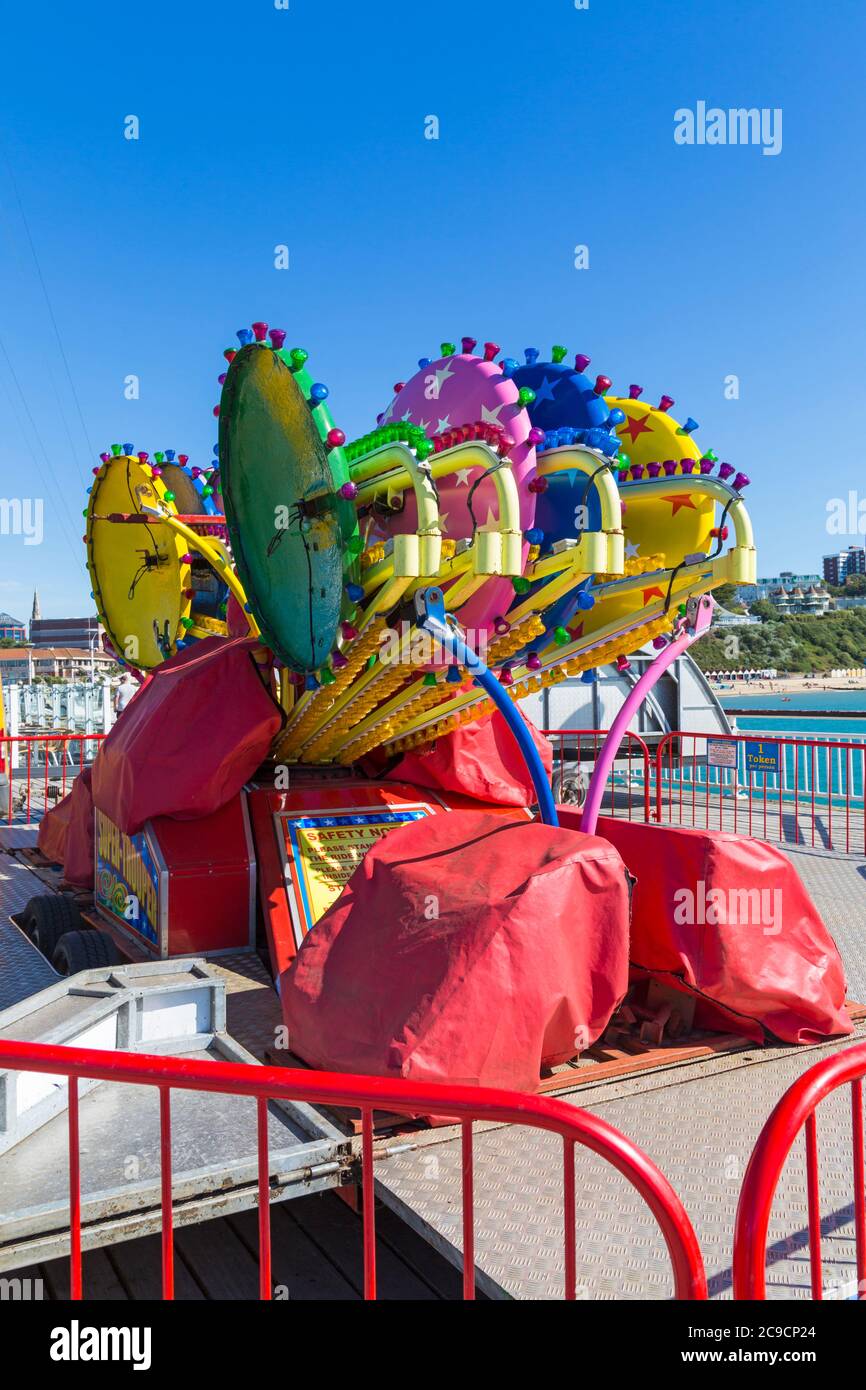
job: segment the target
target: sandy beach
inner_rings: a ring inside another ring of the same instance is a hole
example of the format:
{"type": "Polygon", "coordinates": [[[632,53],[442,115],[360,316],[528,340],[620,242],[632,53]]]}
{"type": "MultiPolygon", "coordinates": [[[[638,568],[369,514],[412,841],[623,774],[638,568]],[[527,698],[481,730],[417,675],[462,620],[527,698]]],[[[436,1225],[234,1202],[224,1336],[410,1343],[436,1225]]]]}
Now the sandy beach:
{"type": "Polygon", "coordinates": [[[866,676],[845,678],[822,675],[813,677],[799,676],[778,677],[771,680],[767,679],[711,681],[712,689],[727,696],[758,694],[777,694],[781,697],[820,691],[841,691],[866,690],[866,676]]]}

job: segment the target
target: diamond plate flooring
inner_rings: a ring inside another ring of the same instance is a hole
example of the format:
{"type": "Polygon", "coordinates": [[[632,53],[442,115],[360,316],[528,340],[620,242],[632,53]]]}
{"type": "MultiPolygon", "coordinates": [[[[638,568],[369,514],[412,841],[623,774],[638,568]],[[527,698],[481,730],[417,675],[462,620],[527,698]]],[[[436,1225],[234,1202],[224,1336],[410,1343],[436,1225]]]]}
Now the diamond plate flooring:
{"type": "Polygon", "coordinates": [[[10,855],[0,853],[0,1010],[54,983],[58,978],[57,973],[20,930],[9,919],[11,914],[19,912],[34,895],[44,890],[36,876],[25,866],[10,855]]]}
{"type": "MultiPolygon", "coordinates": [[[[866,1036],[863,1024],[852,1040],[805,1048],[754,1049],[615,1083],[599,1083],[562,1099],[591,1108],[643,1148],[672,1182],[693,1222],[704,1255],[711,1298],[731,1298],[731,1246],[737,1200],[747,1159],[764,1121],[786,1088],[816,1060],[866,1036]]],[[[515,1126],[487,1129],[475,1136],[476,1264],[479,1288],[494,1298],[559,1299],[563,1290],[561,1141],[553,1136],[515,1126]]],[[[670,1267],[663,1241],[647,1208],[625,1179],[592,1155],[578,1149],[577,1166],[578,1295],[588,1299],[666,1299],[672,1294],[670,1267]]],[[[381,1199],[455,1263],[462,1259],[460,1143],[439,1130],[413,1151],[393,1155],[376,1172],[381,1199]]],[[[825,1297],[849,1297],[855,1279],[850,1117],[846,1092],[825,1100],[818,1114],[825,1297]]],[[[805,849],[790,849],[790,856],[839,945],[848,972],[851,997],[866,1001],[866,866],[861,859],[847,859],[805,849]]],[[[768,1248],[768,1296],[789,1299],[810,1297],[803,1146],[798,1140],[779,1183],[768,1248]]]]}
{"type": "MultiPolygon", "coordinates": [[[[745,1164],[761,1126],[782,1092],[821,1055],[840,1049],[839,1042],[818,1047],[754,1049],[615,1082],[596,1082],[563,1099],[595,1111],[631,1138],[657,1162],[685,1203],[704,1253],[711,1297],[731,1297],[730,1258],[735,1209],[745,1164]]],[[[476,1260],[479,1289],[495,1298],[547,1299],[561,1297],[563,1284],[561,1143],[554,1137],[518,1127],[478,1127],[475,1135],[476,1260]]],[[[578,1292],[585,1299],[665,1299],[671,1296],[670,1269],[664,1245],[651,1216],[625,1179],[590,1154],[577,1151],[578,1292]]],[[[461,1167],[459,1143],[442,1130],[426,1134],[415,1149],[393,1154],[377,1165],[378,1192],[386,1204],[454,1264],[461,1261],[461,1167]]],[[[849,1297],[855,1273],[848,1098],[840,1094],[822,1103],[819,1121],[825,1296],[849,1297]]],[[[852,997],[866,1003],[866,863],[861,859],[793,846],[787,851],[842,950],[852,997]]],[[[768,1295],[787,1299],[810,1297],[803,1152],[801,1143],[793,1152],[779,1186],[771,1227],[768,1261],[768,1295]]],[[[13,854],[0,852],[0,920],[45,888],[13,854]]],[[[35,842],[35,827],[2,827],[0,850],[35,842]]],[[[12,926],[0,945],[12,950],[24,941],[12,926]]],[[[0,969],[0,979],[23,968],[13,962],[0,969]]]]}

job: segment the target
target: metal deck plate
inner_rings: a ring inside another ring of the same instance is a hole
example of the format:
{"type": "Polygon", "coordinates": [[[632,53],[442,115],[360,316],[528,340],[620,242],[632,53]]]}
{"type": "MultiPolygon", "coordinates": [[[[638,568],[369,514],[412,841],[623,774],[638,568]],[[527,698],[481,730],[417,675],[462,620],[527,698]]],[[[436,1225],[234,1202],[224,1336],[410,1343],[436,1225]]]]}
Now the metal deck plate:
{"type": "Polygon", "coordinates": [[[38,879],[23,865],[9,855],[0,853],[0,1012],[26,997],[55,983],[60,977],[50,964],[19,929],[9,919],[11,914],[19,912],[42,887],[38,879]]]}
{"type": "MultiPolygon", "coordinates": [[[[108,1243],[159,1228],[160,1153],[158,1095],[155,1088],[103,1083],[82,1098],[80,1106],[82,1217],[85,1246],[108,1243]]],[[[251,1098],[176,1090],[172,1094],[172,1141],[173,1192],[178,1225],[254,1205],[256,1173],[256,1101],[251,1098]]],[[[0,1196],[0,1269],[62,1254],[68,1249],[68,1121],[64,1111],[3,1156],[0,1196]]],[[[269,1154],[273,1201],[340,1184],[340,1155],[350,1148],[335,1132],[312,1137],[288,1108],[273,1104],[269,1108],[269,1154]]],[[[183,1054],[199,1060],[221,1056],[219,1046],[215,1044],[183,1054]]]]}
{"type": "MultiPolygon", "coordinates": [[[[678,1192],[694,1225],[705,1260],[711,1297],[731,1298],[731,1246],[737,1201],[747,1160],[762,1125],[786,1088],[819,1058],[866,1036],[863,1024],[854,1039],[806,1048],[755,1049],[613,1083],[600,1083],[560,1099],[592,1109],[632,1139],[653,1158],[678,1192]]],[[[494,1298],[561,1298],[564,1279],[562,1256],[562,1144],[556,1137],[521,1127],[502,1127],[475,1133],[476,1261],[479,1287],[494,1298]]],[[[670,1265],[662,1239],[645,1203],[612,1168],[578,1148],[577,1163],[578,1295],[588,1299],[666,1299],[672,1295],[670,1265]]],[[[413,1151],[394,1155],[376,1166],[381,1199],[455,1263],[462,1261],[460,1142],[434,1130],[413,1151]]],[[[855,1283],[850,1111],[847,1091],[822,1103],[818,1121],[825,1297],[851,1297],[855,1283]]],[[[866,868],[863,861],[792,849],[791,858],[840,947],[853,999],[866,1000],[866,868]]],[[[769,1238],[768,1291],[770,1298],[810,1298],[803,1142],[795,1146],[779,1186],[769,1238]]]]}

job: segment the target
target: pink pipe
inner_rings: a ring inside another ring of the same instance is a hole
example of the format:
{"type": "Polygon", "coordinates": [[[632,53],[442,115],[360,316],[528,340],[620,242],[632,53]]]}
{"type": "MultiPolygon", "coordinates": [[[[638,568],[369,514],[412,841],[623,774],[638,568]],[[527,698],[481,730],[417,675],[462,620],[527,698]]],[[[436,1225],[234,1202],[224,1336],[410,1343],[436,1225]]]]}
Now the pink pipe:
{"type": "Polygon", "coordinates": [[[645,697],[671,664],[691,646],[710,626],[715,603],[709,594],[696,601],[690,601],[689,610],[681,631],[651,662],[628,695],[602,745],[590,783],[581,819],[581,830],[585,833],[595,833],[605,786],[631,720],[645,697]],[[694,602],[696,611],[691,611],[694,602]]]}

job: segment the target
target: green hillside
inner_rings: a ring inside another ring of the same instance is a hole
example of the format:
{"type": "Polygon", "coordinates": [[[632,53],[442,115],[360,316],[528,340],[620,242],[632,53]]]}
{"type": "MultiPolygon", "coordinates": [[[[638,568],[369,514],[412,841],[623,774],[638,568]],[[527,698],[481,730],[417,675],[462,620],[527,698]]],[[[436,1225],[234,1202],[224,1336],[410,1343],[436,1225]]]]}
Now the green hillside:
{"type": "Polygon", "coordinates": [[[781,616],[768,601],[756,601],[750,605],[750,612],[763,618],[761,625],[716,629],[696,643],[690,653],[702,670],[735,670],[749,668],[774,668],[780,671],[806,672],[866,666],[866,609],[843,610],[820,617],[801,615],[781,616]]]}

